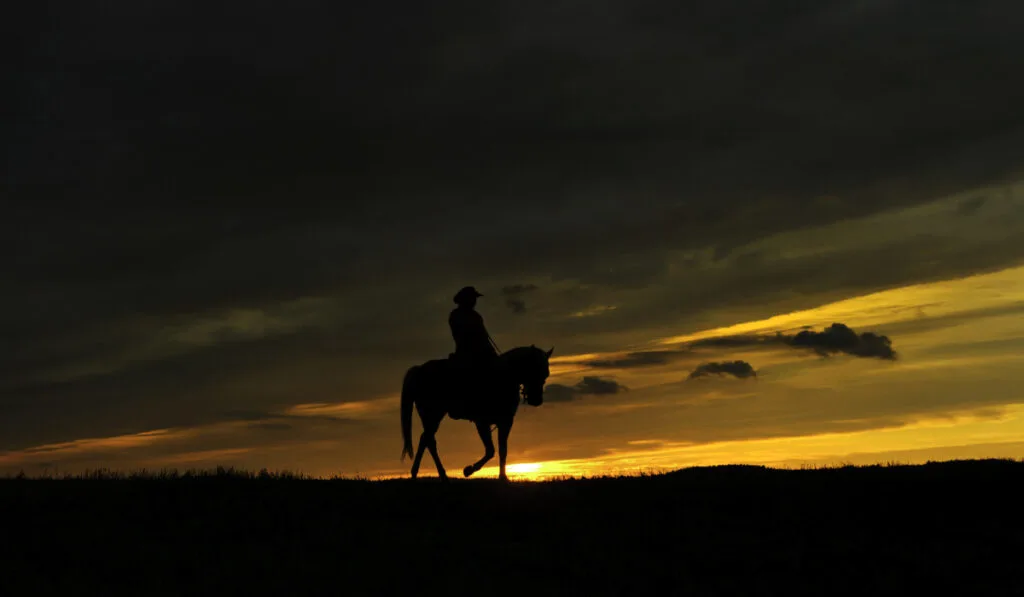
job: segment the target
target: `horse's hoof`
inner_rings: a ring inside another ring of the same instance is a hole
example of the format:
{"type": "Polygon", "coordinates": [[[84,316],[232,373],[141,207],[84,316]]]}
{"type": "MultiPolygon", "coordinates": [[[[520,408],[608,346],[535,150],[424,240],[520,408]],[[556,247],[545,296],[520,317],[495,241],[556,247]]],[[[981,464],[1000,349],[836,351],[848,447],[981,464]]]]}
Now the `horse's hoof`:
{"type": "Polygon", "coordinates": [[[498,480],[502,482],[508,482],[509,480],[509,478],[505,475],[499,475],[499,476],[498,480]]]}
{"type": "Polygon", "coordinates": [[[463,471],[464,476],[466,477],[470,477],[475,471],[472,465],[466,466],[463,471]]]}
{"type": "Polygon", "coordinates": [[[449,480],[448,476],[445,474],[441,474],[439,478],[442,483],[447,483],[449,480]]]}

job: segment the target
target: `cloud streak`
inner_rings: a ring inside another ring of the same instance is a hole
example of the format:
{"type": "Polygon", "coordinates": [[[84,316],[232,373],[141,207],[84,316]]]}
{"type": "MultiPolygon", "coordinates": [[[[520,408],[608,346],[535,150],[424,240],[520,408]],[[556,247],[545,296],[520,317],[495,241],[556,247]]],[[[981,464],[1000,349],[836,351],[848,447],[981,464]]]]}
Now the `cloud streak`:
{"type": "Polygon", "coordinates": [[[737,360],[730,362],[712,362],[702,363],[690,373],[688,379],[696,379],[716,375],[730,375],[739,379],[753,378],[757,375],[752,365],[742,360],[737,360]]]}
{"type": "Polygon", "coordinates": [[[669,364],[679,357],[691,354],[690,349],[682,349],[678,350],[659,350],[630,352],[623,356],[593,359],[583,362],[587,367],[597,368],[626,369],[651,367],[669,364]]]}
{"type": "Polygon", "coordinates": [[[694,341],[689,345],[696,348],[709,347],[724,349],[740,349],[777,346],[787,346],[798,349],[808,349],[824,357],[841,354],[864,358],[876,358],[886,360],[896,360],[897,356],[888,337],[871,332],[858,333],[845,324],[834,323],[822,331],[804,330],[794,334],[786,334],[779,332],[773,335],[745,335],[725,336],[694,341]]]}
{"type": "Polygon", "coordinates": [[[585,396],[606,396],[628,391],[627,387],[614,380],[606,379],[596,376],[585,376],[576,384],[571,386],[554,383],[546,385],[544,393],[546,402],[570,402],[585,396]]]}
{"type": "MultiPolygon", "coordinates": [[[[659,367],[699,357],[705,348],[723,352],[756,349],[771,349],[781,347],[813,352],[821,356],[844,354],[861,358],[876,358],[884,360],[896,360],[897,355],[888,336],[867,332],[858,333],[843,323],[834,323],[822,331],[804,330],[797,333],[751,334],[741,334],[718,336],[679,343],[676,348],[636,351],[618,355],[597,356],[579,361],[580,366],[595,369],[638,369],[659,367]]],[[[717,367],[722,363],[708,363],[717,367]]]]}

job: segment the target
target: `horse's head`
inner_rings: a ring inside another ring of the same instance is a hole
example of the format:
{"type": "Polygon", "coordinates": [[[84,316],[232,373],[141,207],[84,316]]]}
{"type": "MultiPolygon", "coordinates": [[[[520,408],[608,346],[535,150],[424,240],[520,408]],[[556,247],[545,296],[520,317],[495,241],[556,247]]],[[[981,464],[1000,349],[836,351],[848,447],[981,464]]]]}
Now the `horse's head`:
{"type": "Polygon", "coordinates": [[[550,374],[548,361],[553,352],[553,347],[548,352],[531,345],[520,349],[516,356],[515,365],[517,380],[522,386],[523,397],[528,405],[539,406],[543,403],[543,388],[550,374]]]}

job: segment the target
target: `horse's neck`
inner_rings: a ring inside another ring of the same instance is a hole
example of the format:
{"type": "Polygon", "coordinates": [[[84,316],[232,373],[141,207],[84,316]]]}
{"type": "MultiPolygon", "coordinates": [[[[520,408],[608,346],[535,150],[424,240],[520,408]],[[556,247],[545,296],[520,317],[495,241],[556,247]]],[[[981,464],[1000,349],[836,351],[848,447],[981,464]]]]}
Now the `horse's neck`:
{"type": "Polygon", "coordinates": [[[516,347],[505,352],[502,355],[507,365],[512,366],[518,366],[522,360],[524,347],[516,347]]]}
{"type": "Polygon", "coordinates": [[[533,349],[530,347],[516,347],[506,352],[502,355],[510,372],[514,375],[518,375],[522,374],[522,370],[527,361],[528,351],[533,349]]]}

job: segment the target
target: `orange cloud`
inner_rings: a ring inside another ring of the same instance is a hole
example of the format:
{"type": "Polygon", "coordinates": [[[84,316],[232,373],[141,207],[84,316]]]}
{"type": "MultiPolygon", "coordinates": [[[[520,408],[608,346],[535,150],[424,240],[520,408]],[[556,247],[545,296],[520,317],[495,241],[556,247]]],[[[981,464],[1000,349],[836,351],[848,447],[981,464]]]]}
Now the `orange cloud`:
{"type": "Polygon", "coordinates": [[[38,460],[49,460],[54,458],[85,453],[113,451],[121,451],[194,436],[198,433],[198,429],[161,429],[126,435],[103,438],[90,438],[33,447],[17,451],[11,451],[0,454],[0,465],[16,465],[28,463],[38,460]]]}
{"type": "Polygon", "coordinates": [[[399,396],[392,396],[387,398],[359,401],[332,403],[307,403],[295,405],[285,410],[283,414],[291,416],[325,416],[345,418],[363,418],[374,417],[392,411],[397,411],[399,404],[399,396]]]}

